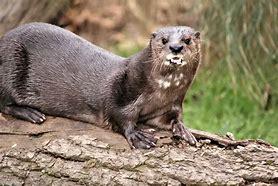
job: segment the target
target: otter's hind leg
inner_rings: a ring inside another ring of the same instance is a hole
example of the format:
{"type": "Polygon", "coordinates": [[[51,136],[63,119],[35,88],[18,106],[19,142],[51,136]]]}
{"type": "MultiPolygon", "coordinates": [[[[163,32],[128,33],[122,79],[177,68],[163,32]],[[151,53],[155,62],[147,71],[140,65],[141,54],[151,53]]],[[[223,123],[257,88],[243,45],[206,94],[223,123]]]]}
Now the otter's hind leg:
{"type": "Polygon", "coordinates": [[[45,115],[44,114],[40,112],[35,109],[26,106],[8,105],[10,106],[6,106],[1,109],[1,112],[5,114],[10,115],[16,118],[28,121],[36,124],[40,124],[44,122],[46,119],[45,115]]]}

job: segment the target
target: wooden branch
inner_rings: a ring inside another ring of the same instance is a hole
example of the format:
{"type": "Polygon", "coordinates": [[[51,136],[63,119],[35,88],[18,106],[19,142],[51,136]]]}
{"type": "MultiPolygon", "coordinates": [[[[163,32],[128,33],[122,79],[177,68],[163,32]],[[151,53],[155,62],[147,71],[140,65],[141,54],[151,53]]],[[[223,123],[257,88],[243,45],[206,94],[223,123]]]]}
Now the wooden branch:
{"type": "Polygon", "coordinates": [[[123,137],[108,130],[102,129],[92,125],[60,118],[48,118],[47,122],[39,126],[5,117],[0,117],[0,185],[85,185],[175,185],[190,184],[241,185],[258,183],[265,184],[278,183],[278,148],[253,141],[234,141],[201,131],[192,130],[196,137],[204,142],[196,147],[189,146],[185,143],[178,143],[171,139],[171,133],[164,131],[158,131],[154,134],[159,138],[158,147],[150,150],[131,150],[123,137]]]}

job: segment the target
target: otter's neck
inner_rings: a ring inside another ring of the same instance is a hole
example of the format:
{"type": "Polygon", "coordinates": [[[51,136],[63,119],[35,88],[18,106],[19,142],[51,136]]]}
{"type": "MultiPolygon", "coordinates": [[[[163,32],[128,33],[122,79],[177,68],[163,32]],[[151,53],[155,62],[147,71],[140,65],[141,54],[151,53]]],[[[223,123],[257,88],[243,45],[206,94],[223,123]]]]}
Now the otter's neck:
{"type": "Polygon", "coordinates": [[[152,54],[150,46],[147,47],[141,51],[127,59],[127,71],[129,79],[133,81],[140,81],[148,79],[151,77],[151,71],[154,64],[153,57],[152,59],[152,54]]]}
{"type": "Polygon", "coordinates": [[[128,58],[128,69],[129,69],[134,73],[139,72],[143,70],[146,75],[150,75],[151,70],[150,67],[152,67],[153,63],[152,53],[151,50],[150,46],[147,47],[143,49],[143,50],[128,58]]]}

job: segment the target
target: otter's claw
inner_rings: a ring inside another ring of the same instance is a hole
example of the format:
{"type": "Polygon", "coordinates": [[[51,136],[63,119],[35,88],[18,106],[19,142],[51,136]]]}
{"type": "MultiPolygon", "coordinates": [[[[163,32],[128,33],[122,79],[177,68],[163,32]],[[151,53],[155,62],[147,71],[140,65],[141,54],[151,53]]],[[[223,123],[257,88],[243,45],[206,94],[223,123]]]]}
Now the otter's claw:
{"type": "Polygon", "coordinates": [[[191,145],[196,145],[197,141],[196,139],[191,132],[187,129],[186,129],[182,123],[177,123],[179,124],[174,124],[172,129],[173,131],[173,136],[177,138],[180,138],[185,140],[191,145]]]}
{"type": "Polygon", "coordinates": [[[148,149],[156,146],[156,141],[157,141],[153,136],[153,135],[136,130],[134,130],[124,136],[126,137],[128,144],[129,142],[130,147],[134,149],[135,148],[148,149]]]}
{"type": "Polygon", "coordinates": [[[21,119],[31,122],[35,124],[39,124],[43,123],[46,119],[46,116],[42,113],[35,109],[29,107],[13,105],[11,106],[5,106],[1,111],[5,114],[11,115],[12,116],[21,119]]]}

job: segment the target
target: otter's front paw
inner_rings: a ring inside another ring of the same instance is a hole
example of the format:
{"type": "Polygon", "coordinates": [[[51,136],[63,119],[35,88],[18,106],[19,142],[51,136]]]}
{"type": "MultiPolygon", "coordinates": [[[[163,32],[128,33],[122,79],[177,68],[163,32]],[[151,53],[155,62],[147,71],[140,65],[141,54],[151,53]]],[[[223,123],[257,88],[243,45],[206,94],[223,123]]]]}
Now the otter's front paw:
{"type": "Polygon", "coordinates": [[[133,130],[131,131],[126,133],[125,136],[127,140],[128,144],[129,142],[130,147],[134,149],[135,148],[148,149],[152,147],[155,147],[157,141],[152,134],[147,133],[137,130],[133,130]]]}
{"type": "Polygon", "coordinates": [[[190,145],[196,145],[197,141],[196,139],[190,131],[184,127],[183,123],[176,123],[178,124],[174,124],[172,129],[173,131],[173,135],[174,137],[186,140],[190,145]]]}

